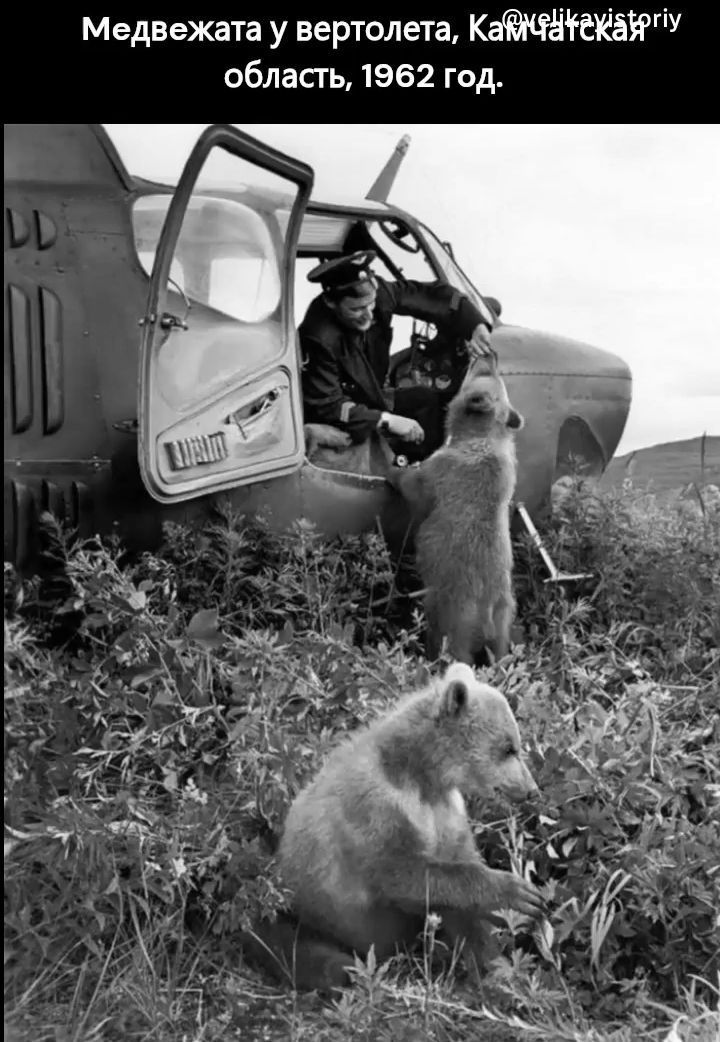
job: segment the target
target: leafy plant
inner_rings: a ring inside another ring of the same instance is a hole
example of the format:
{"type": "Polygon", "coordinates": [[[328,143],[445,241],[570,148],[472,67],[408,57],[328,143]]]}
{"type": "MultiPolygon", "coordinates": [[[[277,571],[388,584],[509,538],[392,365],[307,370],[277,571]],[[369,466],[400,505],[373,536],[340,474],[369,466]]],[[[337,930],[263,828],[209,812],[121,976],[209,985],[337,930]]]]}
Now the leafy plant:
{"type": "Polygon", "coordinates": [[[249,1024],[274,1023],[280,1039],[577,1039],[583,1042],[705,1042],[716,1026],[720,890],[718,624],[720,617],[720,517],[711,502],[691,513],[680,503],[648,501],[628,488],[602,496],[575,484],[545,535],[561,566],[595,573],[599,581],[575,595],[549,588],[528,544],[518,539],[516,576],[526,640],[482,675],[505,691],[518,716],[543,802],[520,811],[491,803],[477,809],[477,842],[490,864],[532,876],[548,893],[550,915],[534,930],[520,917],[498,933],[501,954],[481,996],[473,992],[458,964],[436,969],[432,921],[418,959],[357,963],[356,986],[328,1007],[276,991],[241,963],[237,931],[284,906],[287,897],[274,870],[273,849],[289,803],[337,739],[366,721],[430,675],[418,642],[421,626],[392,595],[394,571],[378,536],[326,540],[304,523],[283,536],[225,510],[202,532],[168,525],[163,551],[127,560],[115,544],[65,542],[55,556],[64,562],[62,582],[26,581],[5,569],[6,1019],[19,1040],[206,1040],[248,1037],[249,1024]]]}

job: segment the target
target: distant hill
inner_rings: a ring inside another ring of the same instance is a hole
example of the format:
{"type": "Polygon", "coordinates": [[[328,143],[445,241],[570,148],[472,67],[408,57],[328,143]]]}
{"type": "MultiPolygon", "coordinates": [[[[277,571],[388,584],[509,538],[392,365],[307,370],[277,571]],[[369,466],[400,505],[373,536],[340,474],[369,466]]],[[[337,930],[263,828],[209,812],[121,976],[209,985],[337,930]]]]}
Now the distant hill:
{"type": "Polygon", "coordinates": [[[627,476],[638,487],[647,487],[651,485],[653,490],[659,492],[670,491],[683,488],[692,482],[720,485],[720,436],[708,436],[705,440],[704,472],[701,472],[701,438],[672,442],[649,447],[612,459],[601,481],[604,486],[619,486],[627,476]]]}

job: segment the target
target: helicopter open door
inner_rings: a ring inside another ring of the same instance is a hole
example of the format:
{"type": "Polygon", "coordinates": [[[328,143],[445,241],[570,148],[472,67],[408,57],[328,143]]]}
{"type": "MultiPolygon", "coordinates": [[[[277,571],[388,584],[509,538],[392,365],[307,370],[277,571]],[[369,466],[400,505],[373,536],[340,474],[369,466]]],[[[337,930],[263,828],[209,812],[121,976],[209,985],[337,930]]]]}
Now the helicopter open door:
{"type": "Polygon", "coordinates": [[[302,406],[293,312],[294,262],[300,223],[312,187],[313,169],[264,145],[227,125],[212,125],[198,138],[173,196],[141,195],[135,202],[134,221],[157,243],[142,334],[139,389],[139,462],[144,484],[152,497],[162,502],[178,501],[289,473],[300,466],[304,457],[302,406]]]}

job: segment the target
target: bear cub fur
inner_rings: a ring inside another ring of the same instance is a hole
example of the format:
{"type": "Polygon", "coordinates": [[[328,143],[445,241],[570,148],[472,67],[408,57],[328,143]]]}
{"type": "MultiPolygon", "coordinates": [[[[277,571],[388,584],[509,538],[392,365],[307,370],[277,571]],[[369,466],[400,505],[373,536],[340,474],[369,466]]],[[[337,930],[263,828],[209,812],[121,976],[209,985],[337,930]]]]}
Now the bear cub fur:
{"type": "Polygon", "coordinates": [[[416,565],[426,591],[427,653],[432,660],[440,654],[443,637],[447,639],[451,657],[471,665],[485,648],[490,650],[496,660],[508,653],[515,603],[512,586],[512,550],[510,532],[510,506],[516,483],[517,469],[514,433],[523,426],[523,419],[512,406],[493,355],[489,374],[477,374],[477,365],[470,370],[459,391],[448,406],[445,444],[418,466],[396,472],[389,480],[409,503],[416,527],[416,565]]]}
{"type": "Polygon", "coordinates": [[[279,848],[280,873],[292,893],[296,925],[283,921],[265,927],[250,950],[270,968],[282,966],[296,987],[325,990],[348,983],[347,966],[353,964],[353,952],[365,958],[372,945],[379,962],[391,956],[397,947],[413,943],[422,931],[427,911],[439,914],[446,943],[461,942],[477,973],[485,966],[489,926],[497,909],[512,908],[532,917],[541,914],[545,903],[534,885],[511,873],[488,868],[477,851],[464,799],[500,792],[515,800],[537,794],[536,785],[522,757],[517,723],[503,694],[477,680],[469,666],[455,662],[443,678],[406,697],[394,708],[338,746],[314,779],[297,796],[289,810],[279,848]]]}

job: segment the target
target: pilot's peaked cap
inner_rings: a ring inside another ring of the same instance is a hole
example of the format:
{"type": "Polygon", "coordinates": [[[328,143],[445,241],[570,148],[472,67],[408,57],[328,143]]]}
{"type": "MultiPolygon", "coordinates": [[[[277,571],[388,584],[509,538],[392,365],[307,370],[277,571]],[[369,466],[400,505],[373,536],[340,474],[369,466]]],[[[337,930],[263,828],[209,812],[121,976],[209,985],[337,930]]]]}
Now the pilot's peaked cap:
{"type": "Polygon", "coordinates": [[[376,281],[370,266],[377,256],[376,251],[361,251],[320,264],[306,276],[311,283],[319,283],[324,291],[336,297],[352,296],[356,298],[371,297],[376,291],[376,281]]]}

